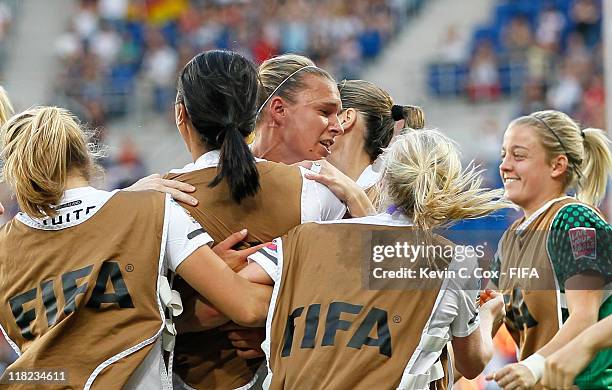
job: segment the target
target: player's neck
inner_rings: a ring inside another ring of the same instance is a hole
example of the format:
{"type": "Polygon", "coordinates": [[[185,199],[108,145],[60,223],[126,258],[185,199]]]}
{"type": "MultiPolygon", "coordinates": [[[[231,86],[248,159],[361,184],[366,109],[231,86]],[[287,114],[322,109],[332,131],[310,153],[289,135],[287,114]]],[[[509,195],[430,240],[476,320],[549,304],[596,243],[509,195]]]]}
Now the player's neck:
{"type": "Polygon", "coordinates": [[[554,191],[544,196],[541,196],[537,199],[529,203],[530,204],[522,208],[524,213],[525,219],[529,218],[543,206],[547,203],[554,199],[556,199],[565,195],[563,192],[554,191]]]}
{"type": "Polygon", "coordinates": [[[327,159],[329,162],[354,181],[357,181],[363,172],[371,163],[370,157],[364,149],[365,143],[362,131],[357,131],[354,130],[344,134],[342,138],[336,136],[336,141],[339,142],[338,147],[334,148],[331,154],[327,159]]]}
{"type": "Polygon", "coordinates": [[[206,147],[196,143],[195,145],[194,143],[190,149],[190,151],[192,158],[193,162],[194,162],[200,157],[206,153],[212,150],[212,149],[206,147]]]}
{"type": "Polygon", "coordinates": [[[255,145],[253,151],[255,156],[269,161],[281,163],[290,165],[299,162],[304,159],[290,154],[288,150],[284,146],[277,144],[265,149],[261,148],[256,151],[255,145]]]}
{"type": "Polygon", "coordinates": [[[66,181],[66,190],[83,187],[85,187],[89,186],[89,181],[83,177],[80,173],[77,173],[73,174],[69,174],[66,181]]]}
{"type": "MultiPolygon", "coordinates": [[[[335,166],[354,181],[357,181],[366,168],[372,163],[368,154],[361,149],[354,149],[357,150],[362,150],[360,153],[352,153],[352,155],[345,155],[339,156],[339,165],[335,166]]],[[[344,150],[349,151],[348,148],[344,150]]]]}
{"type": "Polygon", "coordinates": [[[258,129],[256,132],[256,137],[252,147],[253,156],[275,162],[290,164],[301,161],[301,160],[290,155],[289,152],[282,142],[281,138],[274,135],[276,133],[271,129],[258,129]]]}

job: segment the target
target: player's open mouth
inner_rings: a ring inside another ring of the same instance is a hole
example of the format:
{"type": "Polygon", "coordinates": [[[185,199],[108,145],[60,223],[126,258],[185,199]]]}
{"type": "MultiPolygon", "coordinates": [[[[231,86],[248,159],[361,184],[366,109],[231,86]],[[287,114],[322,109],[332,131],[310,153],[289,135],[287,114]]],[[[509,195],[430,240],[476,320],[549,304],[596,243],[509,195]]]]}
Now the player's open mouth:
{"type": "Polygon", "coordinates": [[[332,139],[328,139],[330,140],[323,140],[319,142],[327,151],[329,153],[331,153],[331,147],[334,143],[334,140],[332,139]]]}
{"type": "Polygon", "coordinates": [[[514,177],[504,176],[503,180],[504,184],[505,184],[513,182],[520,180],[518,177],[514,177]]]}

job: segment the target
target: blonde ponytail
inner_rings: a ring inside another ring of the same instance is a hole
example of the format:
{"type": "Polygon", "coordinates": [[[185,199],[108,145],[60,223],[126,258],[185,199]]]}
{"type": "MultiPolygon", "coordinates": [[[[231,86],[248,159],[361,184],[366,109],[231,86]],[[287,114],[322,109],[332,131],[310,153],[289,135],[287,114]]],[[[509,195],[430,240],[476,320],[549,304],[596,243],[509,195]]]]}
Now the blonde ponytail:
{"type": "Polygon", "coordinates": [[[87,137],[78,124],[75,118],[65,109],[54,107],[37,107],[25,111],[10,118],[0,129],[0,139],[4,164],[2,171],[2,180],[8,183],[14,190],[20,207],[25,213],[33,217],[55,216],[56,212],[53,207],[58,204],[66,188],[68,176],[73,170],[78,169],[85,179],[89,180],[90,170],[93,165],[87,144],[87,137]]]}
{"type": "Polygon", "coordinates": [[[580,170],[582,175],[580,179],[577,194],[578,199],[588,204],[594,205],[598,205],[605,195],[608,177],[612,171],[612,155],[610,149],[611,143],[604,132],[600,129],[588,128],[583,130],[584,138],[583,142],[584,148],[584,153],[580,170]]]}
{"type": "Polygon", "coordinates": [[[385,153],[386,169],[382,183],[381,204],[386,205],[393,204],[404,211],[411,218],[416,226],[422,229],[429,229],[446,224],[454,220],[480,217],[497,210],[511,206],[507,202],[500,200],[503,194],[502,189],[492,190],[481,188],[481,172],[471,163],[466,169],[462,168],[459,153],[454,142],[437,130],[414,130],[398,136],[385,153]]]}

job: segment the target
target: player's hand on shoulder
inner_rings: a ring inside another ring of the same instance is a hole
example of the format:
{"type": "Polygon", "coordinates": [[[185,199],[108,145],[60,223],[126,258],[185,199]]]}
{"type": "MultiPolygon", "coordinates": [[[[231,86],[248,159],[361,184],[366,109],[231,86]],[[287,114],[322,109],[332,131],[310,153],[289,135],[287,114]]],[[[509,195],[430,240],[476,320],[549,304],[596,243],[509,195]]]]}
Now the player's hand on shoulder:
{"type": "Polygon", "coordinates": [[[180,181],[161,178],[161,175],[156,173],[142,178],[132,185],[122,190],[125,191],[139,191],[152,190],[169,194],[177,201],[185,203],[194,206],[198,205],[198,200],[189,194],[195,192],[195,187],[187,183],[184,183],[180,181]]]}
{"type": "Polygon", "coordinates": [[[303,175],[307,179],[316,181],[324,185],[339,199],[345,203],[352,217],[360,217],[375,214],[375,209],[362,188],[354,181],[326,160],[320,160],[316,161],[304,161],[297,164],[310,170],[303,175]]]}

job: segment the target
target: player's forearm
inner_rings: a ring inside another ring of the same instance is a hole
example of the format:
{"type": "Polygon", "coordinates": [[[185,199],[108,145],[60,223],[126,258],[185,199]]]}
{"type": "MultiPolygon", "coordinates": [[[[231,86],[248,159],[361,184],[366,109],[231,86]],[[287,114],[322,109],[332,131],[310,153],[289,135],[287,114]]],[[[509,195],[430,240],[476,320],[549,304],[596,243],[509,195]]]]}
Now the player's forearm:
{"type": "Polygon", "coordinates": [[[607,348],[612,348],[612,316],[608,316],[608,317],[598,322],[591,326],[579,335],[573,342],[584,346],[594,353],[607,348]]]}
{"type": "Polygon", "coordinates": [[[194,311],[192,315],[185,317],[178,317],[176,320],[176,326],[178,333],[199,332],[215,328],[228,322],[230,320],[225,315],[217,310],[201,297],[196,300],[194,311]]]}
{"type": "Polygon", "coordinates": [[[561,328],[549,342],[536,353],[546,357],[563,347],[573,340],[597,321],[597,313],[576,312],[571,314],[561,328]]]}
{"type": "Polygon", "coordinates": [[[251,283],[252,289],[249,298],[250,303],[243,308],[247,311],[238,320],[234,318],[234,322],[247,327],[260,327],[265,325],[267,315],[273,287],[260,284],[251,283]]]}
{"type": "Polygon", "coordinates": [[[495,327],[495,319],[493,315],[486,311],[480,312],[480,323],[481,341],[482,339],[481,348],[481,356],[485,366],[488,363],[492,357],[494,351],[493,340],[494,333],[493,330],[495,327]]]}

